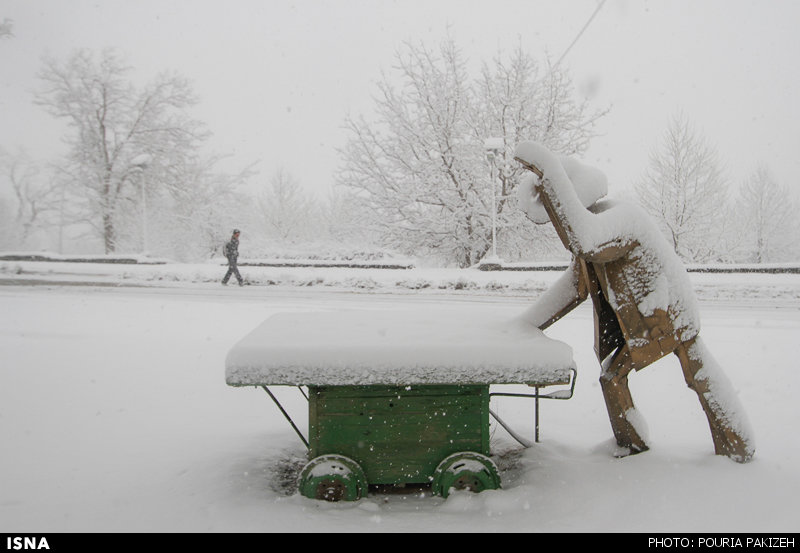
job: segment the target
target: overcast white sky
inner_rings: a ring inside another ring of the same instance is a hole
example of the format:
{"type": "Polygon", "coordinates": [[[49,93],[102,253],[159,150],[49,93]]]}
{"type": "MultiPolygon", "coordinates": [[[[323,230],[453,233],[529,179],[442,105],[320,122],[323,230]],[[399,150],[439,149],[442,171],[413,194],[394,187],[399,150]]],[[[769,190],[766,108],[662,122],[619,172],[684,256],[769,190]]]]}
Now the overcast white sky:
{"type": "MultiPolygon", "coordinates": [[[[556,59],[567,49],[599,4],[591,0],[0,0],[0,20],[12,18],[14,36],[0,40],[0,146],[12,152],[21,146],[38,159],[60,154],[63,129],[31,101],[42,54],[65,57],[76,48],[117,47],[137,69],[141,84],[163,69],[175,69],[191,79],[201,99],[195,113],[214,132],[213,149],[231,155],[240,167],[258,159],[265,178],[281,165],[311,189],[326,190],[339,163],[336,150],[345,141],[341,126],[346,112],[369,112],[380,71],[392,67],[397,46],[405,39],[435,45],[449,33],[475,62],[520,44],[536,57],[547,50],[556,59]]],[[[735,185],[760,162],[766,162],[780,182],[799,188],[800,168],[800,48],[796,30],[800,20],[800,2],[793,0],[608,0],[564,60],[578,88],[598,108],[611,107],[586,158],[608,173],[613,191],[625,187],[642,174],[671,117],[681,109],[718,151],[735,185]]]]}

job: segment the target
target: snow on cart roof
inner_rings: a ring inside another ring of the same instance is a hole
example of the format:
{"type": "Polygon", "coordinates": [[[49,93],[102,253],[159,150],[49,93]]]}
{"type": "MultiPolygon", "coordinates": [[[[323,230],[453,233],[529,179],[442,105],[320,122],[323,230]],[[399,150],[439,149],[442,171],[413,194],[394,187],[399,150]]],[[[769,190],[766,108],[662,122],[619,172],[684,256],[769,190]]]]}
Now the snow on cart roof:
{"type": "Polygon", "coordinates": [[[484,311],[473,317],[463,309],[448,310],[354,310],[327,312],[282,313],[272,316],[246,336],[231,349],[226,358],[226,382],[233,386],[266,385],[383,385],[531,383],[543,386],[567,382],[574,364],[571,348],[564,343],[545,337],[542,332],[522,319],[489,314],[484,311]]]}

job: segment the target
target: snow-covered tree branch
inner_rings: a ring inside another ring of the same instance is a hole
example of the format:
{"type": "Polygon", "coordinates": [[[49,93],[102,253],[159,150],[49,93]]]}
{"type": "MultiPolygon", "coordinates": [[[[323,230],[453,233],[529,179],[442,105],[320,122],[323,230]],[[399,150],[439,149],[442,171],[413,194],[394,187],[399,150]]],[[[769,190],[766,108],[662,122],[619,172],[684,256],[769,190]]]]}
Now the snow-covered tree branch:
{"type": "Polygon", "coordinates": [[[312,239],[321,231],[320,210],[316,201],[300,187],[299,183],[285,168],[279,168],[273,174],[267,186],[258,193],[256,202],[257,218],[260,227],[265,236],[286,243],[291,243],[300,240],[312,239]]]}
{"type": "Polygon", "coordinates": [[[59,211],[58,192],[58,185],[53,177],[39,164],[30,159],[23,151],[13,155],[0,151],[0,179],[8,182],[14,198],[6,199],[8,213],[4,218],[3,246],[18,249],[33,246],[29,241],[33,234],[54,223],[54,215],[59,211]]]}
{"type": "Polygon", "coordinates": [[[398,52],[393,74],[384,74],[378,85],[374,118],[348,117],[345,123],[350,138],[342,151],[344,166],[336,182],[352,189],[367,207],[370,218],[364,222],[379,233],[384,245],[408,253],[431,255],[463,267],[476,263],[490,250],[492,238],[492,214],[493,204],[497,219],[499,249],[510,258],[541,249],[549,236],[525,220],[519,210],[510,208],[521,168],[512,162],[512,151],[518,140],[535,138],[560,153],[580,153],[586,148],[594,124],[602,113],[588,113],[587,105],[576,102],[570,78],[560,69],[547,66],[543,72],[535,61],[519,48],[504,60],[501,56],[485,64],[478,78],[470,77],[465,58],[451,39],[432,49],[425,45],[405,44],[398,52]],[[491,137],[502,137],[503,147],[494,158],[494,166],[487,163],[484,141],[491,137]]]}
{"type": "Polygon", "coordinates": [[[793,197],[788,187],[778,184],[766,165],[762,162],[740,186],[735,211],[736,216],[742,261],[761,263],[779,261],[794,260],[800,251],[796,241],[800,233],[800,225],[796,216],[798,205],[797,199],[793,197]]]}
{"type": "Polygon", "coordinates": [[[720,168],[717,153],[693,127],[686,116],[682,113],[673,117],[665,134],[660,148],[651,154],[649,167],[642,178],[634,187],[640,203],[657,221],[679,255],[687,261],[712,261],[718,254],[726,229],[726,212],[728,208],[728,186],[720,168]]]}

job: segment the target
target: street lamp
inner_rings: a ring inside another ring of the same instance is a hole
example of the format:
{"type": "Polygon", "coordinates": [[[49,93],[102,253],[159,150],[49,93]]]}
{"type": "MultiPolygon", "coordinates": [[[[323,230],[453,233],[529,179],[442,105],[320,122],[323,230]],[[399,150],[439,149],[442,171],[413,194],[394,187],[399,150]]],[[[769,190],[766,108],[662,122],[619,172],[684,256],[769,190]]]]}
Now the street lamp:
{"type": "Polygon", "coordinates": [[[494,169],[497,157],[504,147],[504,142],[502,138],[494,137],[485,139],[484,148],[486,152],[486,158],[490,165],[490,183],[492,194],[492,250],[491,259],[494,264],[498,261],[496,247],[496,215],[497,211],[496,206],[496,187],[494,181],[494,169]]]}
{"type": "Polygon", "coordinates": [[[141,177],[141,173],[148,167],[152,160],[151,156],[145,153],[134,157],[130,162],[130,169],[132,170],[136,169],[138,174],[141,187],[142,209],[142,253],[146,255],[147,249],[147,214],[146,191],[146,184],[145,179],[141,177]]]}

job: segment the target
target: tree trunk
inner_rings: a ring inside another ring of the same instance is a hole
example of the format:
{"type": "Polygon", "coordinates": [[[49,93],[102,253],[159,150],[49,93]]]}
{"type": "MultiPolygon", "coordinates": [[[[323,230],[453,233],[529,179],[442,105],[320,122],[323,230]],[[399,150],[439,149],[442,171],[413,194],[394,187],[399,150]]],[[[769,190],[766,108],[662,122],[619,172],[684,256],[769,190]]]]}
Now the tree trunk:
{"type": "Polygon", "coordinates": [[[104,213],[103,218],[103,232],[105,253],[107,254],[115,252],[116,242],[115,230],[112,217],[110,213],[104,213]]]}

